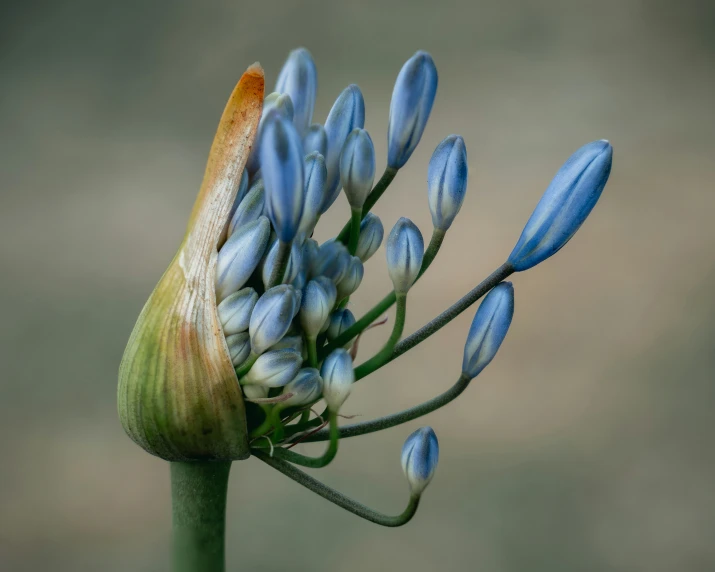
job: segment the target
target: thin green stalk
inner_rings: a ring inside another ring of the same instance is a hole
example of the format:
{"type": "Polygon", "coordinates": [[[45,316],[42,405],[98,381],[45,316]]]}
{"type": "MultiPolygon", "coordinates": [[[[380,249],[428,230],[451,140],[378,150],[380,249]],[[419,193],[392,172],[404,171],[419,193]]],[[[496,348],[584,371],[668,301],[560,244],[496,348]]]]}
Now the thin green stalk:
{"type": "Polygon", "coordinates": [[[381,367],[390,360],[394,348],[400,339],[404,330],[406,311],[406,303],[407,297],[406,293],[399,293],[396,298],[396,311],[395,320],[392,332],[388,340],[381,350],[374,356],[354,369],[356,380],[368,375],[381,367]]]}
{"type": "Polygon", "coordinates": [[[290,259],[291,249],[291,243],[279,240],[278,250],[275,265],[269,280],[268,289],[281,284],[290,259]]]}
{"type": "Polygon", "coordinates": [[[225,519],[227,488],[231,462],[171,462],[171,468],[173,531],[172,537],[173,551],[173,572],[223,572],[225,568],[225,519]]]}
{"type": "Polygon", "coordinates": [[[321,468],[327,466],[335,457],[338,451],[339,435],[339,428],[337,422],[337,414],[331,412],[329,416],[329,421],[330,425],[329,430],[329,445],[325,452],[319,457],[311,457],[294,452],[294,451],[282,448],[276,448],[273,453],[274,457],[280,459],[299,465],[311,468],[321,468]]]}
{"type": "MultiPolygon", "coordinates": [[[[398,170],[388,166],[378,182],[367,197],[362,209],[361,218],[364,218],[388,187],[397,174],[398,170]]],[[[346,244],[348,240],[350,231],[351,224],[349,221],[343,228],[337,238],[341,243],[346,244]]]]}
{"type": "Polygon", "coordinates": [[[362,218],[362,208],[351,208],[351,218],[348,248],[350,254],[354,256],[357,249],[360,231],[360,225],[362,218]]]}
{"type": "Polygon", "coordinates": [[[253,365],[257,360],[259,356],[255,354],[251,353],[247,359],[239,366],[235,369],[237,376],[239,380],[247,374],[250,370],[253,365]]]}
{"type": "Polygon", "coordinates": [[[317,339],[314,337],[306,337],[307,352],[308,356],[308,360],[310,367],[314,368],[318,368],[317,339]]]}
{"type": "Polygon", "coordinates": [[[259,450],[253,450],[252,454],[257,458],[323,498],[352,513],[364,519],[383,526],[392,527],[402,526],[411,520],[418,508],[420,497],[415,495],[411,495],[407,506],[401,514],[396,516],[389,516],[376,511],[350,498],[315,479],[284,460],[272,457],[268,454],[259,450]]]}

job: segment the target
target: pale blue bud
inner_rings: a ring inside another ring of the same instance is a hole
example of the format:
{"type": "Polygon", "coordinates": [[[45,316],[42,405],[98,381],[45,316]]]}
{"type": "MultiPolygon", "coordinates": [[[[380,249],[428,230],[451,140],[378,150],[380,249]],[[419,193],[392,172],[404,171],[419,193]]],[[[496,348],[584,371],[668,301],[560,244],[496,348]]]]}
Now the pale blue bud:
{"type": "Polygon", "coordinates": [[[420,496],[433,477],[438,463],[439,453],[439,446],[437,437],[431,427],[423,427],[412,433],[406,440],[402,449],[401,460],[402,468],[413,495],[420,496]]]}
{"type": "Polygon", "coordinates": [[[286,335],[278,342],[272,346],[269,350],[290,349],[299,353],[303,355],[304,351],[303,342],[302,336],[298,335],[286,335]]]}
{"type": "Polygon", "coordinates": [[[230,295],[221,302],[217,308],[218,315],[225,335],[230,335],[239,333],[248,330],[251,315],[254,307],[258,299],[258,295],[252,288],[248,287],[240,290],[230,295]]]}
{"type": "Polygon", "coordinates": [[[334,307],[337,300],[337,289],[335,283],[329,278],[325,276],[317,276],[311,280],[314,281],[321,285],[328,296],[329,307],[332,309],[334,307]]]}
{"type": "Polygon", "coordinates": [[[314,368],[305,368],[300,370],[296,376],[283,388],[282,394],[292,393],[294,395],[278,404],[279,409],[284,409],[290,407],[298,407],[310,404],[315,401],[320,397],[322,389],[322,379],[318,370],[314,368]]]}
{"type": "Polygon", "coordinates": [[[613,149],[607,140],[598,140],[583,146],[570,157],[557,173],[534,210],[508,260],[516,271],[526,270],[549,258],[564,246],[576,232],[588,216],[598,200],[610,175],[613,149]]]}
{"type": "Polygon", "coordinates": [[[284,117],[292,123],[294,110],[292,102],[289,95],[275,92],[270,94],[265,98],[261,117],[252,149],[246,164],[246,168],[254,179],[261,167],[260,154],[260,149],[263,139],[263,130],[266,119],[268,118],[272,111],[284,117]]]}
{"type": "Polygon", "coordinates": [[[493,359],[506,336],[512,320],[514,309],[514,292],[512,284],[508,282],[502,282],[488,293],[478,309],[473,320],[465,343],[462,368],[462,374],[470,378],[476,377],[493,359]]]}
{"type": "Polygon", "coordinates": [[[248,280],[263,256],[267,246],[270,234],[270,223],[265,216],[260,218],[237,229],[225,242],[218,254],[217,261],[216,296],[218,303],[232,293],[242,288],[248,280]]]}
{"type": "Polygon", "coordinates": [[[313,152],[317,152],[321,155],[326,156],[328,145],[327,135],[324,127],[320,124],[314,124],[310,126],[303,139],[303,143],[304,153],[309,154],[313,152]]]}
{"type": "MultiPolygon", "coordinates": [[[[326,332],[327,337],[329,340],[333,340],[337,338],[349,328],[353,326],[356,322],[356,320],[352,312],[347,307],[336,311],[331,314],[328,328],[326,332]]],[[[349,345],[353,342],[351,341],[348,345],[349,345]]]]}
{"type": "Polygon", "coordinates": [[[321,370],[321,374],[323,381],[323,396],[330,411],[337,412],[350,394],[351,388],[355,380],[352,361],[347,351],[341,348],[333,351],[327,356],[323,363],[321,370]]]}
{"type": "Polygon", "coordinates": [[[293,379],[299,371],[303,361],[302,357],[297,351],[286,349],[268,351],[260,356],[258,358],[244,377],[239,380],[242,384],[252,384],[261,385],[267,387],[283,387],[293,379]]]}
{"type": "Polygon", "coordinates": [[[355,292],[359,287],[362,281],[364,274],[364,267],[360,259],[356,256],[352,256],[345,276],[336,284],[338,299],[341,300],[355,292]]]}
{"type": "Polygon", "coordinates": [[[417,278],[422,264],[424,249],[424,242],[420,231],[416,225],[409,219],[402,217],[396,223],[387,239],[386,248],[386,253],[388,272],[391,279],[396,293],[406,293],[417,278]]]}
{"type": "Polygon", "coordinates": [[[356,251],[356,255],[361,259],[363,263],[373,256],[380,246],[384,235],[384,229],[380,218],[372,213],[368,213],[362,221],[360,227],[360,234],[356,251]]]}
{"type": "Polygon", "coordinates": [[[468,172],[466,148],[462,137],[457,135],[450,135],[437,146],[431,158],[428,169],[428,201],[434,228],[443,231],[447,231],[453,222],[461,207],[466,193],[468,172]]]}
{"type": "MultiPolygon", "coordinates": [[[[288,283],[292,282],[297,276],[301,268],[302,262],[302,246],[295,241],[291,242],[291,250],[287,266],[283,278],[283,282],[288,283]]],[[[275,241],[268,251],[268,253],[262,264],[261,275],[264,286],[267,288],[276,265],[278,252],[280,245],[279,241],[275,241]]]]}
{"type": "Polygon", "coordinates": [[[356,209],[362,207],[372,188],[375,174],[375,152],[373,143],[367,131],[356,127],[349,135],[343,147],[339,163],[340,173],[340,181],[350,206],[356,209]]]}
{"type": "Polygon", "coordinates": [[[232,363],[234,367],[237,367],[243,363],[248,357],[251,349],[249,335],[247,332],[242,332],[226,336],[226,341],[232,363]]]}
{"type": "Polygon", "coordinates": [[[437,90],[438,80],[437,71],[431,56],[423,51],[418,51],[403,66],[397,78],[393,91],[390,107],[388,130],[388,166],[398,170],[407,162],[420,140],[423,133],[431,111],[437,90]]]}
{"type": "Polygon", "coordinates": [[[327,181],[326,200],[321,209],[321,215],[333,204],[340,192],[340,171],[339,164],[341,152],[348,135],[356,128],[363,128],[365,119],[365,108],[362,94],[358,86],[353,84],[347,87],[339,96],[333,106],[325,123],[325,128],[328,144],[325,156],[327,171],[327,181]]]}
{"type": "Polygon", "coordinates": [[[351,260],[351,256],[345,245],[338,241],[332,240],[324,243],[320,247],[318,255],[317,264],[314,269],[316,275],[322,275],[327,277],[337,284],[341,280],[345,277],[351,260]]]}
{"type": "Polygon", "coordinates": [[[248,169],[244,168],[237,192],[231,209],[228,217],[228,221],[232,219],[235,212],[241,202],[246,195],[248,190],[249,184],[249,178],[248,169]]]}
{"type": "Polygon", "coordinates": [[[296,299],[294,289],[289,285],[279,285],[268,290],[260,297],[255,306],[249,324],[249,331],[251,339],[251,351],[256,355],[260,354],[281,340],[288,330],[296,311],[296,299]]]}
{"type": "Polygon", "coordinates": [[[260,150],[260,157],[265,188],[265,198],[266,212],[280,240],[286,243],[292,241],[296,234],[302,216],[304,191],[303,184],[303,154],[301,141],[294,127],[287,119],[272,111],[263,126],[263,137],[260,150]]]}
{"type": "Polygon", "coordinates": [[[324,157],[317,152],[313,152],[305,157],[304,164],[304,203],[303,212],[299,227],[299,232],[304,236],[310,236],[315,228],[325,196],[327,173],[324,157]]]}
{"type": "Polygon", "coordinates": [[[311,280],[307,284],[303,292],[301,307],[299,315],[301,325],[304,331],[309,338],[316,338],[329,317],[332,307],[329,293],[318,282],[311,280]]]}
{"type": "Polygon", "coordinates": [[[314,239],[306,238],[303,244],[303,254],[302,258],[303,262],[303,267],[307,273],[307,277],[313,276],[313,269],[316,267],[319,256],[319,245],[314,239]]]}
{"type": "Polygon", "coordinates": [[[257,219],[264,214],[264,188],[262,179],[258,179],[251,187],[248,191],[245,197],[241,202],[230,220],[228,231],[228,236],[232,235],[236,229],[257,219]]]}
{"type": "Polygon", "coordinates": [[[317,70],[310,52],[304,48],[299,48],[291,51],[278,77],[275,91],[289,95],[293,104],[293,122],[299,134],[303,135],[311,124],[317,91],[317,70]]]}

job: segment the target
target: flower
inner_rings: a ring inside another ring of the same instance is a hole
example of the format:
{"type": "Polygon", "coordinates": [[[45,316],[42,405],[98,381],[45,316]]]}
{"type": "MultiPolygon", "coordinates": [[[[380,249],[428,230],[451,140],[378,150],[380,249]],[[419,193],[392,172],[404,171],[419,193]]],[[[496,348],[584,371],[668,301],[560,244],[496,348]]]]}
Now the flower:
{"type": "Polygon", "coordinates": [[[457,135],[450,135],[441,142],[435,150],[430,161],[428,171],[428,200],[434,228],[444,231],[448,230],[462,206],[466,192],[468,171],[466,148],[462,137],[457,135]]]}
{"type": "Polygon", "coordinates": [[[407,218],[403,217],[398,220],[387,239],[386,252],[388,271],[396,293],[406,293],[417,278],[422,264],[424,249],[423,237],[415,224],[407,218]]]}
{"type": "Polygon", "coordinates": [[[435,474],[439,458],[439,446],[436,434],[431,427],[423,427],[412,433],[406,440],[402,448],[401,461],[403,471],[411,489],[413,495],[420,496],[435,474]]]}

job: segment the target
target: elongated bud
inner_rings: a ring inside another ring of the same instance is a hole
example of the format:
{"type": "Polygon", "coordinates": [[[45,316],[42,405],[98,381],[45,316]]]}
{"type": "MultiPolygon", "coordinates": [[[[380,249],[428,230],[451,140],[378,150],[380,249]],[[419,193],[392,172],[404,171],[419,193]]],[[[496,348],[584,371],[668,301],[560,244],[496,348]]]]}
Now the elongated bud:
{"type": "Polygon", "coordinates": [[[372,188],[375,174],[375,153],[373,143],[368,133],[364,129],[356,128],[349,135],[343,147],[339,163],[340,173],[340,180],[347,199],[352,208],[361,208],[372,188]]]}
{"type": "Polygon", "coordinates": [[[434,151],[428,167],[428,201],[433,223],[435,229],[447,231],[461,208],[466,193],[468,172],[466,148],[462,137],[458,135],[450,135],[441,142],[434,151]]]}
{"type": "MultiPolygon", "coordinates": [[[[352,312],[347,307],[336,311],[331,314],[328,327],[326,333],[328,340],[333,340],[339,337],[344,332],[355,324],[356,320],[352,312]]],[[[352,344],[352,339],[348,345],[348,346],[352,344]]]]}
{"type": "Polygon", "coordinates": [[[273,111],[265,120],[260,151],[260,156],[265,189],[265,198],[266,212],[280,240],[286,243],[292,241],[297,233],[303,210],[303,156],[301,140],[291,122],[273,111]]]}
{"type": "Polygon", "coordinates": [[[356,128],[364,128],[365,110],[363,96],[358,86],[353,84],[347,87],[339,96],[333,106],[325,123],[325,128],[328,144],[325,157],[327,170],[327,181],[326,200],[321,209],[321,214],[325,212],[334,202],[339,194],[340,188],[340,172],[339,163],[342,149],[349,134],[356,128]]]}
{"type": "Polygon", "coordinates": [[[337,289],[335,283],[329,278],[325,276],[317,276],[312,280],[321,285],[321,286],[328,295],[328,305],[332,310],[337,300],[337,289]]]}
{"type": "Polygon", "coordinates": [[[291,51],[277,79],[276,88],[277,92],[288,94],[293,104],[293,122],[296,129],[301,136],[305,133],[312,120],[317,91],[317,70],[311,54],[306,48],[299,48],[291,51]]]}
{"type": "Polygon", "coordinates": [[[248,357],[250,353],[250,340],[248,332],[242,332],[226,336],[226,341],[233,366],[237,367],[243,363],[248,357]]]}
{"type": "Polygon", "coordinates": [[[576,232],[588,216],[598,200],[610,175],[613,149],[607,140],[598,140],[583,146],[570,157],[557,173],[534,210],[508,260],[516,271],[526,270],[549,258],[564,246],[576,232]]]}
{"type": "Polygon", "coordinates": [[[338,299],[341,300],[354,293],[359,287],[362,281],[364,274],[364,267],[360,259],[356,256],[352,256],[345,276],[336,284],[338,299]]]}
{"type": "Polygon", "coordinates": [[[438,80],[437,71],[431,56],[423,51],[419,51],[405,63],[398,76],[394,88],[391,101],[388,128],[388,166],[398,170],[407,162],[420,140],[423,133],[431,111],[437,90],[438,80]]]}
{"type": "Polygon", "coordinates": [[[508,282],[502,282],[490,291],[484,299],[477,311],[470,328],[465,345],[462,368],[462,374],[470,378],[476,377],[493,359],[506,336],[512,320],[514,309],[514,292],[512,284],[508,282]]]}
{"type": "Polygon", "coordinates": [[[330,411],[337,412],[341,407],[349,395],[353,384],[355,380],[352,361],[347,351],[343,349],[336,349],[327,356],[323,363],[321,370],[321,374],[323,381],[323,396],[330,411]]]}
{"type": "Polygon", "coordinates": [[[263,215],[264,209],[264,189],[263,180],[259,179],[252,185],[234,213],[229,224],[228,233],[229,237],[235,233],[236,229],[241,228],[249,223],[259,219],[263,215]]]}
{"type": "Polygon", "coordinates": [[[261,385],[265,387],[283,387],[293,379],[299,370],[303,360],[302,356],[296,351],[288,349],[283,349],[279,350],[272,350],[262,354],[255,362],[249,371],[244,377],[240,379],[241,384],[252,384],[261,385]]]}
{"type": "Polygon", "coordinates": [[[216,298],[221,301],[232,293],[242,288],[258,265],[265,252],[270,234],[270,223],[266,217],[258,217],[260,218],[239,228],[225,242],[218,254],[216,266],[216,298]]]}
{"type": "Polygon", "coordinates": [[[258,295],[252,288],[248,287],[240,290],[230,295],[219,304],[217,309],[219,318],[225,335],[227,336],[247,331],[249,326],[250,318],[254,307],[258,299],[258,295]]]}
{"type": "Polygon", "coordinates": [[[302,303],[300,311],[300,322],[306,334],[309,338],[315,338],[320,332],[329,317],[332,306],[330,306],[330,296],[318,282],[311,280],[306,286],[303,293],[302,303]]]}
{"type": "Polygon", "coordinates": [[[423,427],[412,433],[406,440],[402,449],[401,460],[402,468],[413,495],[420,496],[433,477],[438,463],[439,453],[439,446],[437,437],[431,427],[423,427]]]}
{"type": "Polygon", "coordinates": [[[239,205],[247,194],[249,187],[249,177],[248,173],[246,169],[244,169],[239,185],[236,196],[234,199],[233,203],[228,219],[232,220],[233,216],[239,205]]]}
{"type": "Polygon", "coordinates": [[[304,356],[303,338],[299,335],[286,335],[278,342],[270,347],[271,351],[276,350],[285,349],[289,349],[294,351],[304,356]]]}
{"type": "Polygon", "coordinates": [[[266,97],[255,143],[249,157],[247,164],[247,168],[250,174],[254,176],[260,169],[260,148],[262,145],[264,124],[266,120],[272,112],[279,114],[292,122],[294,111],[292,102],[289,95],[275,92],[270,94],[266,97]]]}
{"type": "Polygon", "coordinates": [[[365,263],[368,259],[372,257],[379,248],[382,242],[384,235],[384,229],[380,218],[372,213],[368,213],[362,221],[360,227],[360,233],[356,251],[356,255],[365,263]]]}
{"type": "Polygon", "coordinates": [[[325,157],[327,152],[328,144],[327,135],[323,126],[319,124],[314,124],[310,126],[303,139],[303,146],[305,155],[314,152],[316,152],[325,157]]]}
{"type": "MultiPolygon", "coordinates": [[[[302,263],[302,246],[297,243],[297,241],[293,241],[291,245],[291,250],[287,266],[284,274],[283,281],[290,284],[297,276],[300,270],[302,263]]],[[[272,274],[278,262],[277,258],[280,245],[279,241],[275,241],[270,248],[261,268],[261,275],[264,287],[268,287],[272,274]]]]}
{"type": "Polygon", "coordinates": [[[299,227],[299,232],[304,236],[310,236],[314,229],[320,214],[320,210],[325,197],[327,174],[324,157],[317,152],[313,152],[305,157],[304,164],[304,173],[305,177],[304,186],[304,203],[303,212],[299,227]]]}
{"type": "Polygon", "coordinates": [[[316,265],[319,255],[319,245],[314,239],[306,238],[303,243],[303,254],[302,259],[303,263],[303,267],[306,271],[308,279],[312,276],[313,272],[312,272],[316,265]]]}
{"type": "Polygon", "coordinates": [[[284,409],[290,407],[298,407],[310,404],[315,401],[320,397],[322,389],[322,379],[318,370],[314,368],[305,368],[300,370],[296,376],[283,388],[282,393],[285,394],[291,393],[293,396],[278,404],[279,409],[284,409]]]}
{"type": "MultiPolygon", "coordinates": [[[[217,311],[216,289],[218,249],[223,241],[236,193],[239,188],[249,150],[253,144],[261,112],[264,82],[261,67],[254,65],[244,73],[231,95],[222,115],[210,153],[202,185],[187,226],[187,232],[175,256],[143,308],[130,337],[119,369],[118,400],[119,417],[127,434],[146,451],[170,461],[213,460],[230,461],[250,456],[244,403],[217,311]]],[[[250,250],[261,250],[254,244],[250,250]]]]}
{"type": "Polygon", "coordinates": [[[288,330],[295,314],[296,300],[293,288],[289,285],[279,285],[268,290],[260,297],[255,306],[250,320],[249,329],[251,340],[251,347],[253,354],[259,355],[282,339],[288,330]]]}
{"type": "Polygon", "coordinates": [[[347,273],[351,258],[350,254],[346,247],[341,242],[335,241],[329,241],[320,246],[318,259],[314,274],[318,275],[322,275],[327,277],[337,284],[344,278],[347,273]]]}
{"type": "Polygon", "coordinates": [[[421,233],[416,225],[404,216],[398,220],[387,239],[386,252],[388,271],[396,293],[406,293],[415,281],[419,273],[423,259],[424,245],[421,233]]]}

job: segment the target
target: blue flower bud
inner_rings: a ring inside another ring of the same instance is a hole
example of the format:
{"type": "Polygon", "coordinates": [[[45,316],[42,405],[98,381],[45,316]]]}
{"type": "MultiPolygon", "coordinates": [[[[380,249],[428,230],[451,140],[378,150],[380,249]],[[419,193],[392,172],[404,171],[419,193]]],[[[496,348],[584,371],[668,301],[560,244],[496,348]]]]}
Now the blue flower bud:
{"type": "Polygon", "coordinates": [[[327,277],[337,284],[344,278],[347,273],[351,260],[351,256],[345,245],[338,241],[331,240],[324,243],[320,247],[318,255],[317,264],[314,270],[314,275],[322,275],[327,277]]]}
{"type": "Polygon", "coordinates": [[[375,174],[375,152],[373,143],[367,131],[356,127],[348,136],[342,150],[339,164],[340,174],[340,181],[350,206],[356,209],[362,207],[372,188],[375,174]]]}
{"type": "Polygon", "coordinates": [[[230,220],[228,231],[228,236],[232,235],[236,229],[257,219],[264,214],[264,189],[263,180],[259,178],[251,187],[248,191],[245,197],[241,202],[230,220]]]}
{"type": "Polygon", "coordinates": [[[318,370],[314,368],[305,368],[300,370],[296,376],[283,388],[282,394],[292,393],[293,395],[285,401],[276,404],[279,409],[284,409],[290,407],[298,407],[310,404],[315,401],[320,397],[322,389],[322,379],[318,370]]]}
{"type": "Polygon", "coordinates": [[[304,356],[303,338],[299,335],[285,335],[280,341],[273,345],[270,349],[271,351],[275,350],[284,349],[290,349],[304,356]]]}
{"type": "Polygon", "coordinates": [[[424,251],[424,243],[420,230],[410,219],[403,217],[398,220],[387,239],[386,252],[388,271],[396,293],[406,293],[417,278],[421,267],[424,251]]]}
{"type": "MultiPolygon", "coordinates": [[[[291,251],[283,279],[284,283],[290,283],[296,278],[301,268],[302,262],[302,247],[297,241],[291,242],[291,251]]],[[[261,273],[261,277],[265,288],[267,288],[274,269],[277,262],[278,251],[280,247],[279,241],[275,241],[270,248],[266,257],[262,264],[261,273]]]]}
{"type": "Polygon", "coordinates": [[[433,477],[438,463],[439,453],[439,446],[437,437],[431,427],[423,427],[412,433],[406,440],[402,449],[401,460],[402,468],[413,495],[420,496],[433,477]]]}
{"type": "Polygon", "coordinates": [[[303,139],[303,143],[304,153],[309,154],[313,152],[316,152],[325,157],[327,152],[328,144],[327,135],[323,126],[319,124],[314,124],[310,126],[303,139]]]}
{"type": "MultiPolygon", "coordinates": [[[[328,327],[326,333],[328,340],[333,340],[337,338],[345,331],[356,323],[356,320],[352,312],[347,307],[336,311],[331,314],[328,327]]],[[[347,345],[352,345],[352,341],[347,345]]]]}
{"type": "Polygon", "coordinates": [[[391,101],[388,128],[388,166],[398,170],[407,162],[420,140],[423,133],[431,111],[437,90],[438,80],[437,71],[431,56],[423,51],[418,51],[403,66],[398,76],[394,87],[391,101]]]}
{"type": "Polygon", "coordinates": [[[218,315],[225,335],[227,336],[248,330],[251,314],[258,299],[258,295],[252,288],[248,287],[240,290],[230,295],[221,302],[217,308],[218,315]]]}
{"type": "Polygon", "coordinates": [[[605,186],[611,171],[613,148],[607,140],[598,140],[583,146],[570,157],[557,173],[534,210],[508,260],[516,271],[526,270],[549,258],[564,246],[581,226],[597,202],[605,186]]]}
{"type": "Polygon", "coordinates": [[[270,223],[265,216],[260,218],[237,229],[225,242],[218,254],[217,263],[216,293],[217,301],[221,301],[229,295],[243,287],[261,260],[267,246],[270,234],[270,223]]]}
{"type": "Polygon", "coordinates": [[[283,387],[293,379],[299,371],[303,361],[302,356],[295,351],[287,349],[271,350],[261,355],[255,362],[249,371],[244,377],[240,379],[241,384],[252,384],[261,385],[267,387],[283,387]]]}
{"type": "Polygon", "coordinates": [[[353,256],[350,260],[347,271],[344,277],[336,284],[338,299],[341,300],[354,293],[359,287],[362,281],[364,274],[364,267],[359,257],[353,256]]]}
{"type": "Polygon", "coordinates": [[[365,110],[363,96],[358,86],[353,84],[347,87],[336,100],[325,122],[325,128],[328,144],[325,156],[327,171],[327,179],[326,200],[321,209],[321,214],[325,212],[334,202],[339,194],[340,188],[340,173],[339,164],[341,152],[348,135],[356,128],[364,128],[365,110]]]}
{"type": "Polygon", "coordinates": [[[289,95],[274,92],[270,94],[265,98],[261,117],[252,149],[246,164],[246,168],[255,179],[256,174],[260,169],[261,165],[260,158],[260,148],[262,144],[264,123],[270,115],[272,111],[281,115],[292,122],[293,118],[293,105],[289,95]]]}
{"type": "Polygon", "coordinates": [[[246,195],[248,190],[249,184],[249,177],[248,170],[244,168],[237,192],[231,209],[229,213],[228,220],[232,219],[235,212],[241,202],[246,195]]]}
{"type": "Polygon", "coordinates": [[[461,208],[466,193],[468,170],[466,149],[463,138],[457,135],[450,135],[437,146],[431,158],[428,169],[428,201],[433,223],[435,229],[447,231],[461,208]]]}
{"type": "Polygon", "coordinates": [[[296,308],[296,300],[293,288],[288,285],[279,285],[268,290],[260,297],[255,306],[249,324],[249,331],[251,339],[251,347],[253,354],[259,355],[282,339],[288,330],[295,314],[296,308]]]}
{"type": "Polygon", "coordinates": [[[306,271],[308,279],[313,273],[313,269],[316,265],[319,255],[319,245],[314,239],[306,238],[303,243],[303,253],[302,257],[303,263],[303,267],[306,271]]]}
{"type": "Polygon", "coordinates": [[[512,284],[508,282],[502,282],[491,290],[484,299],[477,311],[470,328],[465,345],[462,368],[462,374],[470,378],[476,377],[493,359],[506,336],[512,320],[514,309],[514,292],[512,284]]]}
{"type": "Polygon", "coordinates": [[[360,233],[356,251],[356,255],[365,263],[368,259],[372,257],[379,248],[383,239],[384,233],[384,229],[380,218],[372,213],[368,213],[362,221],[360,227],[360,233]]]}
{"type": "Polygon", "coordinates": [[[303,135],[311,124],[317,91],[317,70],[310,52],[304,48],[299,48],[291,51],[278,77],[275,91],[289,95],[293,104],[293,122],[299,134],[303,135]]]}
{"type": "Polygon", "coordinates": [[[330,295],[318,282],[311,280],[307,284],[303,292],[303,296],[299,315],[301,325],[308,338],[315,338],[320,332],[329,317],[332,308],[330,295]]]}
{"type": "Polygon", "coordinates": [[[260,153],[260,157],[265,188],[265,198],[266,212],[280,240],[286,243],[292,241],[297,233],[303,210],[303,159],[302,144],[294,127],[288,120],[275,112],[271,112],[264,123],[260,153]]]}
{"type": "Polygon", "coordinates": [[[337,300],[337,289],[335,283],[329,278],[325,276],[317,276],[311,280],[314,281],[321,285],[326,293],[328,294],[328,305],[332,310],[337,300]]]}
{"type": "Polygon", "coordinates": [[[337,412],[350,394],[351,388],[355,380],[352,361],[347,351],[343,349],[336,349],[327,356],[323,363],[321,370],[321,375],[323,379],[323,396],[330,411],[337,412]]]}
{"type": "Polygon", "coordinates": [[[248,357],[250,353],[250,343],[249,334],[246,332],[242,332],[226,336],[226,342],[229,350],[229,354],[232,361],[233,366],[237,367],[243,363],[248,357]]]}
{"type": "Polygon", "coordinates": [[[305,178],[304,187],[304,203],[303,212],[299,227],[299,231],[302,236],[310,236],[314,229],[317,222],[322,204],[325,198],[325,194],[327,174],[324,157],[317,152],[313,152],[305,157],[304,164],[304,174],[305,178]]]}

